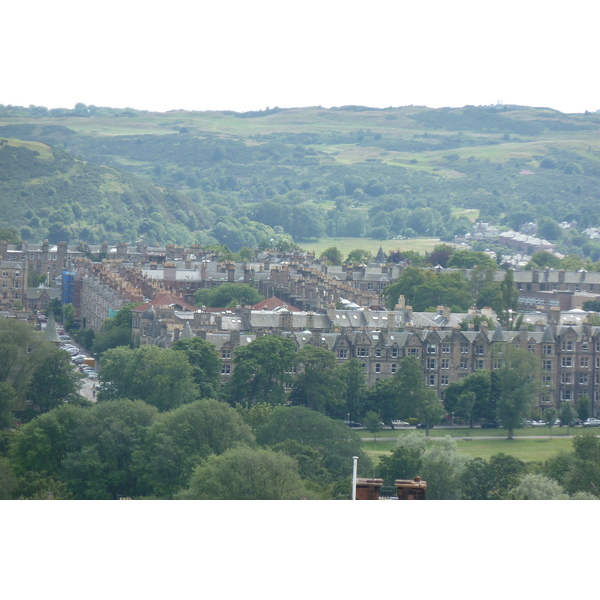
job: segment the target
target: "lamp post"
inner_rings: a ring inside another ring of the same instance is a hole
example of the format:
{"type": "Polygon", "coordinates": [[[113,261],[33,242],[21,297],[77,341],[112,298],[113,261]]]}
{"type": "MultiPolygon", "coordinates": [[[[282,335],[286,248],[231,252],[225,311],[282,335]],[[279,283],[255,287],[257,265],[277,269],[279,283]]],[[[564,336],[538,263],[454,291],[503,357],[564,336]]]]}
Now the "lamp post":
{"type": "Polygon", "coordinates": [[[357,456],[353,456],[353,465],[352,486],[352,500],[356,500],[356,494],[357,474],[357,464],[358,458],[357,456]]]}

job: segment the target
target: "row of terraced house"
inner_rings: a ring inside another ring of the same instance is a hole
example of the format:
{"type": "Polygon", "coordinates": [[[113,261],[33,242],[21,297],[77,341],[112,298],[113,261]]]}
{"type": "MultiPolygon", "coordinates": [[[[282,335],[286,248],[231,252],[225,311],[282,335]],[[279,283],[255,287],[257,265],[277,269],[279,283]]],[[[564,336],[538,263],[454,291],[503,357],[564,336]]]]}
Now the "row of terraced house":
{"type": "Polygon", "coordinates": [[[441,306],[435,313],[416,313],[401,301],[393,311],[384,310],[380,293],[402,273],[402,265],[390,265],[379,255],[372,264],[335,267],[320,263],[312,254],[265,251],[246,263],[232,263],[196,247],[101,246],[33,245],[12,246],[0,242],[0,259],[17,265],[20,279],[31,265],[37,273],[49,272],[54,279],[67,269],[73,279],[73,303],[84,325],[99,330],[103,321],[129,302],[143,302],[133,313],[133,333],[135,342],[168,348],[177,338],[199,335],[213,343],[222,359],[222,382],[226,382],[233,372],[235,348],[252,342],[257,336],[270,334],[288,336],[300,347],[306,344],[320,345],[334,352],[339,363],[356,357],[363,365],[369,384],[395,373],[403,356],[413,355],[422,360],[426,381],[442,398],[448,385],[479,369],[494,369],[494,345],[506,342],[536,354],[542,362],[542,376],[546,391],[538,397],[539,408],[560,407],[562,402],[576,402],[583,394],[591,399],[594,416],[600,412],[600,330],[587,322],[587,314],[579,308],[585,300],[600,298],[600,273],[554,271],[550,269],[514,272],[525,315],[525,327],[518,332],[484,328],[476,332],[468,322],[481,313],[494,317],[490,310],[456,314],[441,306]],[[268,297],[261,306],[213,309],[193,307],[194,291],[233,282],[249,283],[268,297]]]}

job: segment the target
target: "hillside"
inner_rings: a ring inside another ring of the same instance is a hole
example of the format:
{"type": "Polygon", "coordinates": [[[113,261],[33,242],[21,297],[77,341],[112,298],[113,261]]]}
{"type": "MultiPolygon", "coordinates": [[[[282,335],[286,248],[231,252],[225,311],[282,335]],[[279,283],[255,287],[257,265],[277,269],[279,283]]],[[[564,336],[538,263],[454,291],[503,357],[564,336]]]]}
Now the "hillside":
{"type": "Polygon", "coordinates": [[[52,242],[76,240],[93,241],[110,238],[114,241],[132,241],[142,236],[152,243],[168,239],[177,242],[191,242],[190,223],[197,229],[201,225],[207,228],[206,214],[185,195],[176,191],[160,187],[122,170],[99,166],[76,159],[72,155],[41,143],[4,139],[0,139],[0,213],[3,223],[18,228],[27,239],[37,240],[46,237],[52,242]]]}
{"type": "MultiPolygon", "coordinates": [[[[40,106],[27,109],[0,106],[0,136],[49,144],[82,160],[120,170],[157,185],[184,193],[191,202],[174,210],[166,203],[171,220],[182,222],[185,233],[203,241],[220,241],[236,250],[278,232],[290,233],[297,242],[329,236],[381,238],[431,236],[450,238],[467,230],[470,221],[454,209],[480,209],[480,218],[515,229],[527,221],[542,221],[547,236],[564,249],[581,251],[587,240],[572,230],[567,237],[556,224],[577,221],[579,230],[600,224],[600,114],[594,113],[567,115],[550,109],[513,106],[465,107],[458,109],[430,109],[423,107],[376,109],[361,107],[274,109],[250,113],[175,111],[161,114],[129,110],[103,109],[78,105],[77,110],[44,111],[40,106]]],[[[26,199],[23,213],[15,212],[16,225],[33,227],[22,218],[30,203],[26,199]]],[[[109,223],[105,235],[125,235],[109,223]]],[[[53,186],[59,204],[65,197],[62,188],[53,186]]],[[[84,219],[90,228],[95,220],[92,209],[84,219]]],[[[153,210],[136,208],[146,220],[153,210]]],[[[111,186],[100,186],[98,193],[105,197],[111,186]]],[[[90,231],[91,242],[103,232],[90,231]]],[[[32,227],[36,236],[42,229],[32,227]]]]}

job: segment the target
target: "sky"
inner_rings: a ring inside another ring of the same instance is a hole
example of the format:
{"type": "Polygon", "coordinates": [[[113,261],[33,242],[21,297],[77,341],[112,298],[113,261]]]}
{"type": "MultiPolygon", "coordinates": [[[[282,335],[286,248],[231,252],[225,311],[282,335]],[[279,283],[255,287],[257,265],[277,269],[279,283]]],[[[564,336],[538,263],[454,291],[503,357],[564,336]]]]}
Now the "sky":
{"type": "Polygon", "coordinates": [[[210,1],[104,0],[95,4],[69,0],[32,0],[4,6],[0,39],[0,104],[72,108],[78,101],[90,105],[151,110],[260,110],[269,107],[339,106],[353,104],[377,107],[420,105],[435,107],[504,103],[554,108],[565,113],[600,110],[597,33],[600,4],[585,0],[504,0],[500,2],[464,0],[372,0],[365,2],[330,0],[228,0],[210,1]]]}

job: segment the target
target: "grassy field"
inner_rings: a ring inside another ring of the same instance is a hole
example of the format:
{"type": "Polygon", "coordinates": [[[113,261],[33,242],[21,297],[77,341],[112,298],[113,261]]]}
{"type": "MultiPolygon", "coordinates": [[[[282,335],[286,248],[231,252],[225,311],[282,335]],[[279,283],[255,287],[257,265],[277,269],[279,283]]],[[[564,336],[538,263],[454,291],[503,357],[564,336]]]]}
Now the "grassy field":
{"type": "MultiPolygon", "coordinates": [[[[540,430],[527,428],[515,431],[515,439],[508,441],[506,430],[458,429],[435,429],[430,431],[430,437],[434,438],[449,435],[456,439],[458,449],[471,458],[479,457],[488,459],[493,455],[501,453],[512,455],[526,462],[537,461],[544,461],[561,450],[568,451],[572,450],[572,435],[582,434],[584,430],[580,429],[552,428],[551,433],[548,429],[540,430]]],[[[415,430],[392,431],[386,430],[379,433],[377,441],[373,441],[373,436],[370,432],[364,431],[358,432],[364,441],[363,448],[371,458],[377,460],[382,455],[388,454],[395,448],[397,438],[415,430]]],[[[419,431],[422,435],[426,433],[419,431]]]]}
{"type": "Polygon", "coordinates": [[[369,250],[375,256],[381,246],[386,254],[392,251],[399,250],[406,251],[410,250],[418,252],[423,255],[427,252],[431,252],[435,246],[441,242],[436,238],[419,238],[399,240],[387,240],[383,241],[366,238],[355,238],[349,237],[337,238],[334,237],[330,238],[323,238],[317,242],[303,243],[299,244],[305,251],[314,251],[318,257],[325,249],[333,246],[337,247],[342,253],[344,257],[348,255],[350,251],[357,249],[362,249],[369,250]]]}
{"type": "MultiPolygon", "coordinates": [[[[493,455],[501,453],[508,454],[527,462],[546,460],[561,450],[570,451],[572,447],[572,439],[564,437],[540,438],[534,439],[522,439],[507,440],[506,438],[486,439],[457,440],[457,446],[460,451],[471,458],[479,457],[488,459],[493,455]]],[[[395,447],[396,443],[392,441],[363,442],[363,448],[371,458],[376,459],[391,452],[395,447]]]]}

